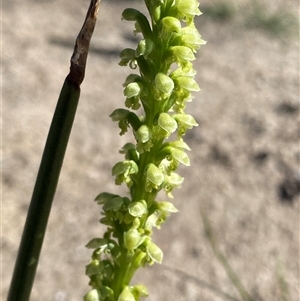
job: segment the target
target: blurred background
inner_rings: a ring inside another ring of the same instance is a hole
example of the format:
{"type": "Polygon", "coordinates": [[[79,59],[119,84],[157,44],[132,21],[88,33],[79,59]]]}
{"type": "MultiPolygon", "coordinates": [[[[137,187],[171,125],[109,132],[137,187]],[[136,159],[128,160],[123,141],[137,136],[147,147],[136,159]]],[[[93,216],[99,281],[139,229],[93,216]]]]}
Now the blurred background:
{"type": "MultiPolygon", "coordinates": [[[[202,0],[200,7],[203,15],[196,19],[196,25],[207,44],[199,50],[195,64],[197,79],[201,89],[188,108],[200,126],[187,134],[186,139],[191,148],[191,168],[180,168],[180,173],[186,178],[182,188],[174,192],[174,203],[180,211],[172,216],[155,235],[155,240],[164,252],[164,263],[141,270],[133,282],[146,284],[150,291],[149,301],[200,301],[242,300],[219,260],[215,255],[205,234],[207,229],[200,214],[201,210],[209,222],[218,247],[254,301],[299,301],[299,199],[300,183],[299,162],[300,158],[299,141],[299,2],[295,0],[252,1],[248,0],[202,0]]],[[[110,168],[123,157],[118,152],[125,142],[133,141],[131,134],[119,137],[117,124],[110,120],[109,115],[114,109],[124,106],[122,83],[130,72],[128,68],[118,66],[118,54],[125,47],[135,47],[138,37],[133,37],[133,23],[121,21],[121,13],[128,6],[145,11],[142,1],[102,0],[98,22],[92,41],[81,97],[52,209],[31,299],[50,301],[82,300],[82,296],[88,291],[88,278],[83,273],[92,253],[83,246],[92,238],[101,236],[104,229],[99,223],[100,208],[93,201],[97,194],[104,191],[122,193],[126,191],[123,187],[115,187],[110,168]]],[[[68,70],[75,39],[82,25],[89,4],[88,0],[59,1],[55,0],[11,0],[2,2],[2,174],[2,287],[1,298],[5,301],[33,188],[46,138],[59,93],[68,70]]]]}

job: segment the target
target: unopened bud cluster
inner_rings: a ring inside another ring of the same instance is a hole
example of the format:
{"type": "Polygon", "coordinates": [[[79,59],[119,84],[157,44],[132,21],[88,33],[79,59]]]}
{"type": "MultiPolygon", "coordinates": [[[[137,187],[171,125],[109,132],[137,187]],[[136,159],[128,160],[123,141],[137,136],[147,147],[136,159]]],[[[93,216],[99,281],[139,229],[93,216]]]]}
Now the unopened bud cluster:
{"type": "Polygon", "coordinates": [[[130,286],[130,282],[137,269],[148,264],[161,263],[163,258],[163,252],[152,240],[151,236],[153,228],[160,228],[170,214],[178,211],[172,203],[164,200],[156,201],[158,191],[164,190],[168,197],[172,198],[172,189],[182,186],[183,179],[176,171],[180,163],[189,167],[190,161],[187,153],[190,149],[183,139],[186,131],[198,125],[192,115],[185,113],[186,103],[192,100],[192,93],[200,90],[194,78],[196,73],[191,62],[195,59],[195,53],[204,42],[194,24],[194,17],[201,14],[197,0],[144,0],[150,16],[150,20],[138,10],[129,8],[123,12],[122,19],[135,22],[134,34],[141,34],[142,38],[135,49],[125,48],[120,55],[120,66],[129,66],[134,71],[125,80],[124,87],[125,105],[127,109],[117,109],[111,115],[112,120],[118,122],[121,136],[131,128],[133,132],[134,143],[127,143],[120,152],[126,157],[111,169],[117,185],[126,184],[130,192],[128,198],[106,192],[100,193],[95,200],[102,208],[100,223],[108,226],[103,238],[96,238],[87,243],[87,248],[93,249],[92,259],[86,267],[86,273],[90,278],[92,289],[85,297],[85,301],[136,301],[149,294],[143,285],[130,286]],[[138,115],[135,111],[143,108],[143,116],[138,115]]]}

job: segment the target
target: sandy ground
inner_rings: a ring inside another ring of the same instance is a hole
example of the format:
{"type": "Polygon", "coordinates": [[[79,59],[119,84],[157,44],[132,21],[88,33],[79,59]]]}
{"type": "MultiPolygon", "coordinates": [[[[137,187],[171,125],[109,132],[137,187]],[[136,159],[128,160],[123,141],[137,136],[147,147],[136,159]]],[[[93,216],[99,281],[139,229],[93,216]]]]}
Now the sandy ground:
{"type": "MultiPolygon", "coordinates": [[[[149,301],[198,301],[241,300],[213,252],[205,236],[199,208],[203,206],[206,210],[220,247],[254,301],[281,301],[276,267],[279,262],[283,269],[283,275],[289,287],[290,301],[299,300],[299,87],[299,45],[297,36],[272,37],[260,30],[245,27],[248,0],[234,2],[237,7],[242,7],[232,20],[223,23],[202,15],[197,22],[201,34],[208,44],[200,49],[195,67],[198,71],[197,78],[202,90],[189,107],[200,126],[187,135],[187,141],[192,148],[191,157],[192,167],[180,169],[186,180],[182,188],[176,191],[174,201],[179,211],[154,236],[164,252],[164,263],[140,271],[137,280],[146,284],[150,292],[149,301]]],[[[122,84],[129,70],[118,66],[118,53],[125,47],[135,47],[131,34],[133,24],[122,22],[120,16],[123,9],[129,6],[142,7],[140,2],[103,0],[96,30],[94,35],[81,97],[50,218],[31,299],[49,301],[81,300],[88,287],[88,279],[84,274],[84,266],[89,262],[90,252],[84,246],[92,237],[101,236],[103,229],[98,222],[100,209],[93,202],[94,197],[101,191],[117,192],[123,189],[115,188],[110,169],[121,157],[117,152],[131,136],[119,138],[117,125],[107,116],[116,108],[123,107],[122,84]]],[[[89,1],[27,0],[3,0],[2,5],[2,172],[2,301],[6,297],[29,203],[46,137],[61,86],[68,71],[74,40],[83,22],[89,1]]],[[[271,12],[283,8],[297,16],[299,9],[297,0],[277,0],[267,7],[271,12]]],[[[203,0],[203,6],[210,4],[203,0]]]]}

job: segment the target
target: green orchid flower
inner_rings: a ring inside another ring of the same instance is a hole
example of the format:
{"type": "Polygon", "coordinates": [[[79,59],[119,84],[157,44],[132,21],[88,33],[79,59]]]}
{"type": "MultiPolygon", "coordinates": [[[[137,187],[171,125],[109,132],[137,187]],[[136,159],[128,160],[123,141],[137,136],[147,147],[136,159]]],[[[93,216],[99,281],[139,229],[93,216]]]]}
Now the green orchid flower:
{"type": "Polygon", "coordinates": [[[186,104],[192,101],[194,92],[201,90],[195,80],[196,72],[193,67],[196,51],[205,44],[194,24],[194,17],[201,14],[197,0],[144,0],[149,13],[149,19],[141,11],[131,8],[125,9],[122,15],[123,20],[134,21],[134,34],[141,37],[136,49],[126,48],[121,52],[119,65],[128,67],[132,70],[123,83],[126,108],[116,109],[110,116],[119,126],[122,135],[132,129],[132,140],[124,145],[120,152],[125,159],[115,164],[111,170],[117,185],[125,184],[129,191],[126,197],[106,192],[100,193],[95,200],[102,208],[100,222],[108,227],[102,238],[96,238],[87,243],[87,248],[94,250],[91,261],[86,267],[86,273],[90,280],[91,290],[85,297],[85,301],[137,301],[149,294],[146,287],[140,284],[132,286],[131,280],[138,268],[163,262],[163,250],[152,241],[153,228],[159,229],[171,214],[178,211],[172,203],[164,200],[157,200],[159,191],[164,191],[171,200],[173,189],[181,187],[184,180],[176,171],[180,165],[191,166],[187,151],[191,150],[183,139],[187,131],[199,125],[193,116],[185,113],[186,104]]]}

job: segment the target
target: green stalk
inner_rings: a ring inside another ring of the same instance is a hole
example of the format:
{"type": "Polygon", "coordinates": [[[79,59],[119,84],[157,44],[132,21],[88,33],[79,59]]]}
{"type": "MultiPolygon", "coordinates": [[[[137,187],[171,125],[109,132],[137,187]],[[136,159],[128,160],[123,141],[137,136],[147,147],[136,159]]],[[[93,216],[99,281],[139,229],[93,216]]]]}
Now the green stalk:
{"type": "Polygon", "coordinates": [[[25,224],[17,258],[7,301],[25,301],[29,300],[32,287],[44,238],[48,220],[59,177],[60,172],[74,119],[80,95],[80,85],[84,78],[85,69],[90,40],[95,26],[100,0],[92,0],[83,26],[77,38],[71,62],[70,72],[66,78],[61,91],[50,128],[35,185],[25,224]]]}

